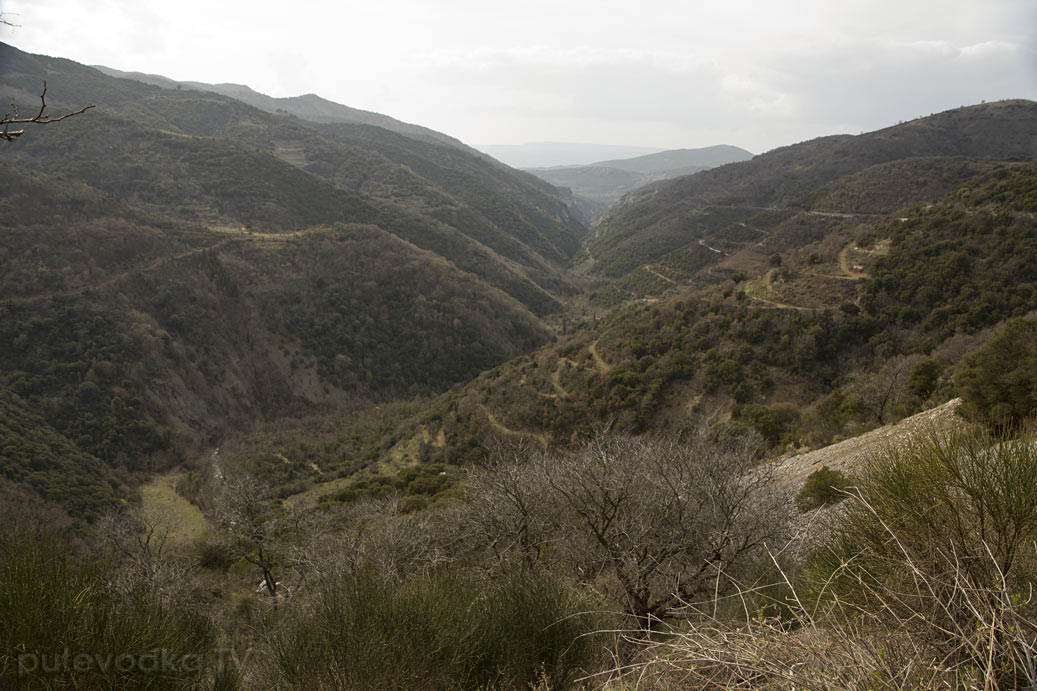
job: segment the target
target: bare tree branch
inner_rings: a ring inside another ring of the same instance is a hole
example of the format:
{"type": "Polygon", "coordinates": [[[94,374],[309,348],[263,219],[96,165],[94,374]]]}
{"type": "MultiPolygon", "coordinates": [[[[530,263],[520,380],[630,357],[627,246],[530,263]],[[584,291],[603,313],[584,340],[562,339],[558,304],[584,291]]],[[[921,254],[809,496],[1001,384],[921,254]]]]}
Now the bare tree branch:
{"type": "MultiPolygon", "coordinates": [[[[47,84],[45,80],[41,96],[41,105],[37,114],[29,119],[21,117],[16,104],[11,104],[12,113],[5,113],[0,122],[0,138],[10,142],[24,134],[25,130],[10,130],[11,125],[37,124],[41,125],[52,124],[83,113],[88,110],[95,107],[95,105],[88,105],[77,111],[67,113],[57,118],[52,118],[46,114],[47,103],[45,99],[47,91],[47,84]]],[[[10,23],[0,19],[5,25],[10,23]]]]}

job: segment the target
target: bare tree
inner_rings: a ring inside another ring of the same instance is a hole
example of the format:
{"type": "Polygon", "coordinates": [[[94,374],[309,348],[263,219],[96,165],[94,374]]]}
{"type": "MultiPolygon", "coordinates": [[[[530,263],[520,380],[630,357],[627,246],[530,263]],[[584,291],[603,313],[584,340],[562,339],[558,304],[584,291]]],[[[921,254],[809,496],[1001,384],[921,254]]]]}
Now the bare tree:
{"type": "Polygon", "coordinates": [[[6,113],[0,121],[0,138],[10,142],[14,141],[24,133],[24,129],[11,130],[11,125],[43,125],[55,123],[80,114],[95,107],[95,105],[88,105],[77,111],[67,113],[56,118],[52,118],[46,114],[47,105],[46,100],[47,84],[44,80],[43,89],[40,96],[41,104],[39,111],[32,117],[22,117],[19,113],[17,106],[11,103],[12,112],[6,113]]]}
{"type": "Polygon", "coordinates": [[[275,539],[282,513],[269,485],[247,473],[225,480],[216,499],[215,519],[233,554],[258,567],[262,574],[262,583],[271,598],[277,598],[279,583],[274,573],[282,561],[275,539]]]}
{"type": "Polygon", "coordinates": [[[134,506],[111,512],[100,517],[93,528],[103,548],[115,559],[116,567],[111,572],[109,581],[112,588],[124,595],[147,593],[171,604],[182,604],[182,596],[188,585],[188,564],[171,553],[168,539],[174,524],[174,517],[160,510],[134,506]]]}
{"type": "Polygon", "coordinates": [[[341,531],[334,516],[328,512],[281,504],[270,485],[243,469],[222,479],[210,501],[212,517],[219,530],[218,539],[235,559],[242,559],[258,568],[262,578],[258,591],[265,591],[274,603],[282,596],[296,592],[331,572],[345,568],[354,557],[357,548],[355,537],[341,531]]]}
{"type": "Polygon", "coordinates": [[[500,442],[491,455],[490,462],[486,468],[472,472],[468,479],[466,514],[476,534],[481,534],[484,539],[473,549],[485,549],[494,555],[499,564],[516,556],[529,567],[539,561],[552,540],[550,519],[552,512],[541,465],[544,453],[541,446],[526,441],[514,443],[505,440],[500,442]]]}
{"type": "Polygon", "coordinates": [[[451,531],[445,530],[426,512],[402,514],[399,497],[361,501],[346,509],[348,514],[346,531],[352,538],[357,549],[351,564],[344,564],[346,569],[373,568],[381,575],[393,582],[402,583],[415,574],[425,571],[450,559],[443,545],[444,532],[449,539],[451,531]]]}
{"type": "Polygon", "coordinates": [[[864,413],[881,425],[889,423],[903,395],[905,386],[913,368],[924,357],[917,355],[901,355],[890,358],[875,372],[860,371],[856,376],[852,388],[864,413]]]}
{"type": "Polygon", "coordinates": [[[610,589],[643,625],[670,614],[676,607],[715,592],[729,575],[751,562],[769,542],[778,542],[787,525],[785,503],[772,490],[772,479],[765,468],[755,467],[753,447],[747,440],[715,440],[700,432],[677,437],[600,435],[575,451],[551,453],[530,449],[528,457],[505,459],[471,486],[476,514],[489,540],[500,551],[510,550],[526,561],[546,558],[569,567],[576,578],[610,589]]]}

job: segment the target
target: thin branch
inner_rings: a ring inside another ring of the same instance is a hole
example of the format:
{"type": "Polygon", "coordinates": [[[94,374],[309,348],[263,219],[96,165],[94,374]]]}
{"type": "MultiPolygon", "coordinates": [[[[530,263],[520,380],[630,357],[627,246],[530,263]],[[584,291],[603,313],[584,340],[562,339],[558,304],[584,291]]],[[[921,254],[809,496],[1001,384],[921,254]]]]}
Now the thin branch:
{"type": "Polygon", "coordinates": [[[41,102],[40,110],[34,117],[26,118],[20,117],[16,104],[11,104],[13,115],[6,112],[0,122],[3,129],[0,132],[0,138],[10,142],[22,135],[25,130],[10,130],[10,125],[35,124],[44,125],[58,122],[83,113],[88,110],[95,107],[95,105],[88,105],[75,112],[70,112],[56,118],[52,118],[46,114],[47,103],[45,99],[47,91],[47,82],[44,81],[43,91],[40,96],[41,102]]]}

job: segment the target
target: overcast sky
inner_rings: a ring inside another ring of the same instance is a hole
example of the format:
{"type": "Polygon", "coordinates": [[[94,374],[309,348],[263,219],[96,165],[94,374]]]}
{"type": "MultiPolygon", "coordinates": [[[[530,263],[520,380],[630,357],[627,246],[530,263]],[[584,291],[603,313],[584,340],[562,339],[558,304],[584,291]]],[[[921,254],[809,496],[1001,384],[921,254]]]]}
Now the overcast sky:
{"type": "Polygon", "coordinates": [[[820,135],[866,131],[957,106],[1005,98],[1037,98],[1037,1],[1033,0],[548,0],[400,0],[271,2],[267,0],[0,0],[0,12],[19,27],[0,27],[0,39],[23,50],[183,80],[243,83],[274,97],[316,93],[328,99],[431,127],[473,144],[515,144],[540,140],[679,148],[733,143],[757,153],[820,135]]]}

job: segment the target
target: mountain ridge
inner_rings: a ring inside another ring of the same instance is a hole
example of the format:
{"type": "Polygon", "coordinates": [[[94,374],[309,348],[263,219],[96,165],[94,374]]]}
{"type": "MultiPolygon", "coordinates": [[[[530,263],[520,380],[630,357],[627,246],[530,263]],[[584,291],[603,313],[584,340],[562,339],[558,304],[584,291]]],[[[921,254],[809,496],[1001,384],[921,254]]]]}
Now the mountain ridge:
{"type": "Polygon", "coordinates": [[[580,166],[559,166],[547,168],[527,168],[526,170],[558,187],[571,189],[577,202],[588,217],[595,221],[609,208],[621,200],[625,195],[638,187],[657,181],[695,173],[715,167],[752,158],[752,154],[744,149],[728,145],[717,145],[705,148],[668,150],[626,159],[607,160],[580,166]]]}
{"type": "MultiPolygon", "coordinates": [[[[757,430],[772,445],[817,444],[944,396],[961,355],[1001,320],[1026,314],[1034,293],[1031,201],[1034,103],[1016,101],[966,108],[864,135],[821,138],[634,191],[589,235],[565,191],[464,149],[368,124],[310,122],[207,91],[163,89],[0,45],[0,96],[25,101],[46,75],[56,105],[97,100],[97,109],[9,145],[10,176],[0,201],[5,242],[0,253],[0,390],[9,448],[33,448],[41,463],[52,463],[52,449],[72,449],[108,469],[82,479],[87,486],[132,487],[150,473],[173,467],[237,434],[273,434],[285,420],[334,417],[377,404],[411,406],[372,433],[350,441],[310,440],[303,424],[282,443],[307,449],[265,456],[261,469],[291,493],[310,485],[407,470],[430,460],[454,465],[475,460],[499,437],[565,446],[599,425],[634,433],[703,421],[720,429],[757,430]],[[912,399],[898,379],[898,407],[876,408],[869,396],[894,364],[908,372],[926,357],[939,365],[934,389],[912,399]],[[53,433],[34,439],[23,430],[33,414],[53,433]]],[[[9,479],[25,467],[5,465],[9,479]]]]}
{"type": "Polygon", "coordinates": [[[100,65],[93,65],[92,67],[109,76],[137,81],[147,84],[174,89],[182,87],[221,94],[242,101],[267,112],[292,114],[302,119],[320,123],[343,122],[378,126],[396,132],[428,141],[454,146],[472,153],[479,152],[450,136],[422,126],[404,122],[383,114],[354,108],[325,99],[315,94],[306,94],[289,97],[272,97],[257,91],[246,85],[231,83],[214,84],[194,81],[178,81],[159,75],[123,71],[100,65]]]}
{"type": "Polygon", "coordinates": [[[661,152],[664,148],[603,144],[591,144],[571,142],[533,142],[524,144],[495,145],[491,144],[477,145],[480,150],[513,167],[520,169],[538,167],[584,165],[608,158],[636,156],[661,152]]]}
{"type": "Polygon", "coordinates": [[[754,154],[740,147],[729,145],[714,145],[709,147],[676,149],[625,159],[600,161],[591,165],[616,168],[644,174],[663,173],[693,166],[707,168],[715,167],[753,158],[754,154]]]}
{"type": "Polygon", "coordinates": [[[298,228],[317,223],[348,221],[385,223],[400,237],[443,254],[544,314],[561,309],[557,298],[573,290],[562,271],[586,229],[564,194],[527,174],[517,173],[483,156],[449,146],[398,135],[377,127],[344,123],[321,125],[262,111],[225,96],[199,91],[165,89],[110,77],[70,61],[24,54],[8,46],[0,46],[0,79],[12,101],[24,100],[46,75],[57,103],[93,96],[98,108],[62,128],[11,147],[15,160],[39,160],[51,171],[100,185],[110,193],[129,194],[161,214],[187,214],[192,220],[221,225],[298,228]]]}

